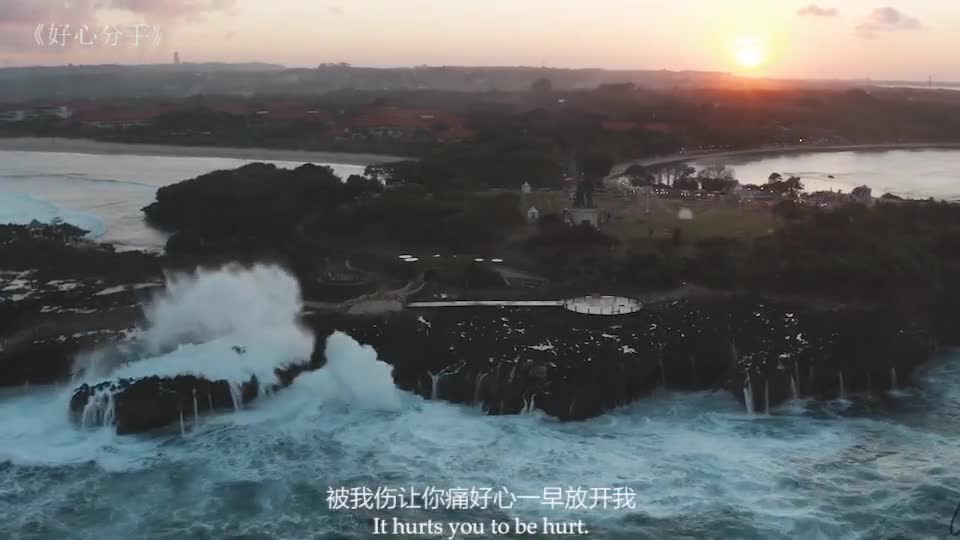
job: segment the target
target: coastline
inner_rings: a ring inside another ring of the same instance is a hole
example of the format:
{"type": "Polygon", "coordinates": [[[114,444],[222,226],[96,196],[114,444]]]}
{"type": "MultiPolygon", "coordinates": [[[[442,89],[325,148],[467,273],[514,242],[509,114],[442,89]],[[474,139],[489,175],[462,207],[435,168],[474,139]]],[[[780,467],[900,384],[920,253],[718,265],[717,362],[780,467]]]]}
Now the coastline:
{"type": "Polygon", "coordinates": [[[693,161],[746,156],[771,156],[789,154],[856,151],[869,152],[874,151],[960,149],[960,142],[954,143],[889,143],[815,146],[809,145],[798,145],[778,147],[770,147],[739,150],[677,154],[625,161],[614,165],[612,175],[621,174],[629,165],[639,164],[645,166],[653,166],[693,161]]]}
{"type": "Polygon", "coordinates": [[[368,165],[410,159],[396,156],[369,154],[254,148],[162,145],[104,142],[87,139],[25,137],[10,138],[0,137],[0,151],[40,152],[103,155],[123,155],[169,157],[196,157],[238,159],[268,161],[283,161],[356,165],[368,165]]]}

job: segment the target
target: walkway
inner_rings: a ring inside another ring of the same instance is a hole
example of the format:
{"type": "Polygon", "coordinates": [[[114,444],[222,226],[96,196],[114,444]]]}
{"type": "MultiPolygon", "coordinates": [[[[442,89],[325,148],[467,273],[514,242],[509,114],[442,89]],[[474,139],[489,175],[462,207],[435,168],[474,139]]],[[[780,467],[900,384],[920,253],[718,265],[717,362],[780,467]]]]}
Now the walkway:
{"type": "Polygon", "coordinates": [[[451,301],[429,302],[412,302],[407,306],[414,308],[466,307],[487,306],[524,307],[562,307],[565,301],[559,300],[533,301],[490,300],[488,301],[477,301],[451,301]]]}
{"type": "Polygon", "coordinates": [[[624,297],[606,296],[596,295],[563,300],[522,301],[512,300],[441,301],[437,302],[413,302],[407,305],[412,308],[474,307],[561,307],[577,313],[595,315],[621,315],[636,312],[643,308],[643,304],[638,300],[624,297]]]}

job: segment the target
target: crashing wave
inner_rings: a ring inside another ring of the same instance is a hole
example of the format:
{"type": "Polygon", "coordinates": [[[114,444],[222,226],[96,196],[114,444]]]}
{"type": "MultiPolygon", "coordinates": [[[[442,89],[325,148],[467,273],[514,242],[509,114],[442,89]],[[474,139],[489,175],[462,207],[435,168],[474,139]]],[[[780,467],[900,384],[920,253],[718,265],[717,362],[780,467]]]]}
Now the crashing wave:
{"type": "Polygon", "coordinates": [[[146,322],[131,353],[133,358],[100,374],[88,373],[87,377],[98,377],[75,389],[70,407],[81,425],[117,425],[118,431],[135,431],[167,424],[170,416],[225,408],[240,409],[246,403],[288,384],[308,366],[313,351],[314,335],[298,323],[302,303],[296,278],[277,266],[259,265],[252,267],[228,266],[215,271],[198,270],[194,274],[169,276],[166,289],[145,309],[146,322]]]}
{"type": "Polygon", "coordinates": [[[0,224],[26,225],[34,221],[46,224],[53,224],[59,222],[67,223],[88,231],[86,237],[91,238],[100,238],[106,233],[106,225],[101,219],[94,215],[65,209],[53,203],[26,193],[10,192],[0,192],[0,224]]]}
{"type": "Polygon", "coordinates": [[[146,308],[146,322],[131,357],[140,357],[102,371],[74,390],[70,408],[80,426],[115,426],[119,433],[137,432],[175,424],[178,419],[185,429],[184,417],[196,419],[203,413],[240,410],[249,403],[293,384],[317,397],[318,402],[339,403],[361,408],[392,409],[399,407],[401,397],[393,382],[391,366],[378,360],[376,352],[338,331],[327,338],[325,352],[326,362],[322,369],[305,374],[318,366],[313,364],[314,334],[299,323],[302,301],[297,280],[278,266],[260,265],[247,268],[231,265],[218,270],[169,277],[167,289],[146,308]]]}

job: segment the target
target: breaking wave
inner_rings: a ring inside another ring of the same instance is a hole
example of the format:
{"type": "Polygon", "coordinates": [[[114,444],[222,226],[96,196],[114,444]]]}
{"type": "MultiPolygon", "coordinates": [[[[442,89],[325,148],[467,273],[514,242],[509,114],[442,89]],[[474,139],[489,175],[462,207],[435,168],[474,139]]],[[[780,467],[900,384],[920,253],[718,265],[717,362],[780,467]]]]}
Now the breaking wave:
{"type": "MultiPolygon", "coordinates": [[[[145,310],[146,322],[132,342],[120,350],[130,357],[116,365],[102,363],[104,356],[95,355],[82,359],[77,380],[64,387],[46,388],[0,396],[0,462],[5,459],[18,463],[62,464],[98,459],[100,452],[115,445],[125,447],[137,438],[116,438],[112,429],[80,430],[68,420],[68,405],[73,388],[82,380],[92,383],[111,380],[190,375],[242,384],[254,376],[265,386],[277,382],[276,368],[310,361],[315,342],[313,333],[299,324],[302,302],[297,279],[278,266],[258,265],[248,268],[232,265],[216,270],[199,270],[194,273],[169,276],[166,291],[154,298],[145,310]],[[32,415],[13,414],[7,407],[25,407],[32,415]]],[[[326,364],[322,369],[302,374],[287,391],[260,402],[281,398],[275,409],[282,412],[285,403],[302,407],[307,404],[339,405],[344,410],[399,410],[405,401],[415,399],[398,390],[393,384],[392,366],[379,360],[373,348],[362,346],[346,334],[336,332],[326,338],[326,364]]],[[[102,405],[112,407],[112,401],[99,393],[89,399],[105,401],[102,405]]],[[[210,422],[226,421],[210,418],[210,422]]]]}
{"type": "Polygon", "coordinates": [[[298,281],[279,266],[257,265],[250,268],[228,266],[215,271],[199,270],[192,274],[168,276],[166,291],[155,298],[145,309],[146,323],[139,340],[146,349],[148,358],[134,362],[115,373],[115,377],[169,376],[187,374],[206,377],[212,380],[244,381],[255,375],[260,381],[274,381],[274,369],[290,364],[309,361],[314,345],[314,334],[298,323],[302,302],[298,281]]]}
{"type": "Polygon", "coordinates": [[[47,224],[51,224],[58,220],[78,227],[88,231],[87,238],[98,238],[106,234],[106,226],[100,218],[92,214],[68,210],[53,203],[29,194],[24,193],[0,191],[0,224],[12,224],[25,225],[35,220],[47,224]]]}
{"type": "MultiPolygon", "coordinates": [[[[391,367],[378,359],[376,351],[337,331],[326,339],[326,367],[299,376],[289,388],[236,413],[202,417],[189,431],[119,437],[110,429],[79,430],[66,419],[69,388],[28,389],[0,394],[0,517],[0,537],[88,538],[281,537],[370,537],[370,513],[330,511],[325,490],[340,486],[507,488],[518,495],[538,496],[547,486],[597,488],[626,485],[636,492],[636,510],[552,511],[534,503],[477,517],[484,520],[504,517],[585,519],[594,538],[853,538],[932,537],[946,532],[960,484],[959,362],[945,362],[920,375],[920,388],[893,411],[875,404],[795,402],[769,415],[748,416],[727,393],[661,394],[591,421],[562,424],[540,414],[492,418],[473,408],[430,401],[400,391],[392,384],[391,367]]],[[[147,353],[110,374],[198,373],[231,377],[273,368],[280,358],[310,354],[313,337],[296,323],[301,298],[294,278],[276,266],[232,267],[171,278],[169,290],[151,303],[140,338],[147,353]],[[246,347],[246,354],[237,355],[232,346],[246,347]]],[[[462,513],[439,513],[422,519],[463,520],[462,513]]],[[[411,514],[397,511],[385,515],[411,519],[411,514]]]]}

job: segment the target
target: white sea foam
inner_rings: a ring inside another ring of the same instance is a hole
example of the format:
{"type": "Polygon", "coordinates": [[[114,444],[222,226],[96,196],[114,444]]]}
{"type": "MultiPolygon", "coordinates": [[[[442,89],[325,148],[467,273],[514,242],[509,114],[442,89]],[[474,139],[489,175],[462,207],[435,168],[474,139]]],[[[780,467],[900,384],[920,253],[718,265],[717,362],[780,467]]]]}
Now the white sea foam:
{"type": "MultiPolygon", "coordinates": [[[[629,486],[636,494],[636,510],[549,511],[551,519],[585,519],[594,537],[915,537],[932,537],[946,526],[956,501],[945,487],[960,484],[960,447],[957,443],[960,363],[946,363],[918,376],[924,397],[899,416],[884,412],[850,415],[801,402],[749,420],[734,397],[721,393],[662,393],[588,422],[560,423],[540,414],[506,417],[487,417],[474,408],[424,400],[394,388],[390,366],[345,334],[335,332],[326,341],[327,366],[297,378],[290,388],[239,412],[205,418],[199,426],[191,426],[191,409],[183,410],[185,438],[175,427],[167,436],[119,437],[106,429],[80,430],[67,421],[68,388],[0,394],[0,463],[0,504],[0,537],[14,537],[61,519],[76,523],[49,537],[139,537],[175,516],[222,531],[242,529],[276,537],[300,537],[306,534],[361,534],[370,529],[366,518],[340,514],[334,520],[322,500],[327,487],[355,486],[505,487],[517,495],[541,496],[546,488],[629,486]],[[111,520],[90,519],[110,508],[111,520]]],[[[277,347],[299,301],[282,270],[267,267],[249,270],[231,269],[184,278],[155,304],[147,329],[158,349],[205,335],[204,339],[124,369],[171,366],[239,363],[277,347]],[[230,338],[245,337],[246,355],[231,355],[230,338]],[[280,286],[263,297],[245,291],[276,281],[280,286]],[[270,321],[268,305],[276,307],[272,332],[256,326],[270,321]],[[214,301],[227,292],[249,298],[214,301]],[[217,312],[232,323],[214,323],[217,312]]],[[[536,521],[545,515],[543,505],[519,502],[509,514],[536,521]]]]}
{"type": "MultiPolygon", "coordinates": [[[[83,531],[93,537],[135,537],[175,513],[219,530],[238,527],[280,537],[298,537],[308,530],[334,534],[368,530],[369,522],[344,517],[333,522],[322,500],[299,501],[298,490],[321,494],[330,486],[368,486],[505,487],[517,495],[538,496],[549,486],[596,488],[626,485],[636,492],[636,510],[549,510],[551,519],[585,519],[594,537],[839,537],[864,538],[940,530],[956,504],[938,486],[956,485],[960,463],[951,412],[958,401],[955,388],[960,369],[948,366],[929,376],[936,410],[945,415],[933,424],[915,425],[915,419],[842,417],[828,409],[784,411],[750,421],[730,395],[660,393],[644,401],[587,422],[559,423],[541,415],[488,417],[471,408],[424,400],[400,392],[396,401],[377,395],[396,392],[388,383],[389,367],[379,364],[375,353],[342,334],[333,334],[326,344],[330,373],[298,378],[290,389],[237,414],[214,416],[183,438],[175,428],[168,437],[115,437],[106,430],[72,430],[67,424],[55,396],[44,390],[0,400],[0,458],[14,463],[0,479],[0,491],[19,495],[0,499],[0,511],[18,508],[0,527],[0,531],[21,531],[44,521],[52,503],[83,516],[107,505],[114,510],[111,520],[84,521],[83,531]],[[91,461],[106,471],[19,468],[24,464],[77,464],[91,461]],[[138,471],[132,476],[108,473],[117,470],[138,471]]],[[[518,502],[509,514],[534,521],[544,516],[542,504],[518,502]]],[[[57,538],[67,538],[81,529],[69,529],[57,538]]]]}
{"type": "Polygon", "coordinates": [[[258,265],[250,268],[228,266],[216,271],[199,270],[193,274],[169,276],[166,290],[156,297],[145,310],[146,323],[139,337],[149,353],[149,358],[130,363],[112,374],[114,378],[133,378],[153,375],[168,376],[191,374],[211,379],[245,382],[254,374],[264,384],[275,380],[274,370],[279,367],[308,361],[313,349],[314,335],[297,322],[302,305],[299,286],[295,278],[280,267],[269,265],[258,265]]]}
{"type": "Polygon", "coordinates": [[[372,347],[362,346],[349,336],[340,332],[336,332],[327,338],[325,353],[327,358],[327,363],[323,369],[301,375],[290,389],[297,394],[303,394],[313,401],[344,405],[354,409],[399,410],[411,397],[396,388],[392,375],[393,367],[377,358],[377,353],[372,347]]]}
{"type": "Polygon", "coordinates": [[[51,224],[58,220],[74,225],[88,231],[87,238],[98,238],[104,235],[106,231],[106,226],[101,219],[92,214],[68,210],[50,202],[32,195],[24,193],[0,191],[0,224],[12,224],[25,225],[35,220],[47,224],[51,224]]]}

